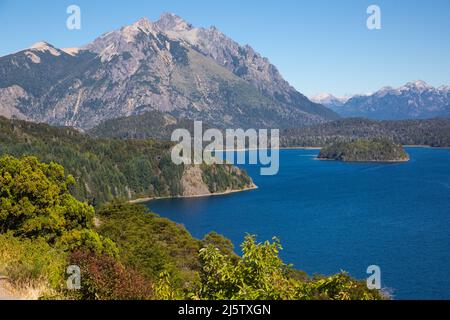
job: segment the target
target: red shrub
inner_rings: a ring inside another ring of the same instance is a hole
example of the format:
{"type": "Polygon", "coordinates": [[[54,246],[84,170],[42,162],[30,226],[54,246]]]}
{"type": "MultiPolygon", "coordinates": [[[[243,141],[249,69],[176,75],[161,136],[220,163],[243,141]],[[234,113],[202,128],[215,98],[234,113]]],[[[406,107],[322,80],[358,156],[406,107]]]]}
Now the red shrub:
{"type": "Polygon", "coordinates": [[[95,255],[91,253],[77,251],[71,254],[70,259],[70,264],[79,266],[81,270],[81,289],[76,292],[77,298],[89,300],[136,300],[151,299],[153,296],[153,286],[151,282],[146,279],[134,269],[127,268],[110,256],[95,255]]]}

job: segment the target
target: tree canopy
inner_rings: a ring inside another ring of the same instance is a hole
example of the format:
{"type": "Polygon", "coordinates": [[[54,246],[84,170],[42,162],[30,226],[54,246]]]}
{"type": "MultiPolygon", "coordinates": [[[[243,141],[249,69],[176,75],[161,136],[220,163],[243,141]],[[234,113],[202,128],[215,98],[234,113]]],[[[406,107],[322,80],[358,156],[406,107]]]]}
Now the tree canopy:
{"type": "Polygon", "coordinates": [[[75,182],[73,177],[65,174],[64,168],[58,164],[53,162],[49,164],[41,163],[34,157],[26,157],[19,159],[9,156],[0,157],[0,233],[10,232],[17,237],[31,239],[43,238],[49,243],[63,245],[67,250],[85,246],[94,251],[107,252],[113,255],[116,250],[114,244],[109,240],[101,236],[93,230],[94,209],[86,203],[78,201],[71,195],[70,190],[75,182]]]}

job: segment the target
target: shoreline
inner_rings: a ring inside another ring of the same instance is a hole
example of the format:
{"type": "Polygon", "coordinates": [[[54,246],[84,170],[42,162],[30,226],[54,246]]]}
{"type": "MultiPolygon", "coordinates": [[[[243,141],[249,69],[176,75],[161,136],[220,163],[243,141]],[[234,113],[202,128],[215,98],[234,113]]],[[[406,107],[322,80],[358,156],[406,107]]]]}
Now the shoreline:
{"type": "MultiPolygon", "coordinates": [[[[236,190],[231,190],[217,193],[213,193],[193,195],[186,195],[158,197],[147,197],[134,199],[127,201],[131,204],[139,204],[157,200],[181,199],[198,198],[220,196],[249,191],[258,189],[258,186],[254,185],[255,186],[247,187],[242,189],[236,190]]],[[[360,161],[346,161],[330,159],[322,159],[315,157],[314,160],[319,161],[337,161],[347,163],[405,163],[411,161],[411,159],[383,161],[374,160],[360,161]]],[[[276,148],[276,150],[320,150],[324,147],[297,147],[284,147],[276,148]]],[[[450,147],[436,147],[424,145],[403,145],[403,147],[408,148],[419,148],[442,149],[450,149],[450,147]]],[[[237,149],[232,152],[249,151],[262,150],[264,149],[237,149]]],[[[228,152],[225,150],[215,150],[221,152],[228,152]]],[[[266,148],[263,150],[270,150],[270,148],[266,148]]]]}
{"type": "Polygon", "coordinates": [[[421,148],[438,149],[450,149],[450,147],[436,147],[425,145],[403,145],[403,147],[408,148],[421,148]]]}
{"type": "Polygon", "coordinates": [[[194,195],[183,195],[175,196],[153,197],[149,197],[139,198],[127,201],[129,202],[127,203],[134,204],[138,204],[145,203],[156,200],[161,200],[180,199],[199,198],[203,198],[217,196],[222,196],[237,193],[249,191],[258,189],[258,186],[254,185],[253,186],[240,189],[231,190],[215,193],[202,194],[194,195]]]}
{"type": "MultiPolygon", "coordinates": [[[[311,147],[298,147],[295,146],[291,147],[284,147],[274,148],[274,150],[320,150],[324,148],[324,147],[313,146],[311,147]]],[[[214,151],[221,152],[235,152],[250,151],[267,150],[271,150],[271,148],[246,148],[242,149],[236,149],[228,151],[226,150],[216,150],[214,151]]],[[[405,148],[417,148],[438,149],[449,149],[450,151],[450,147],[437,147],[425,145],[401,145],[405,148]]]]}
{"type": "MultiPolygon", "coordinates": [[[[251,151],[268,150],[272,150],[272,148],[245,148],[243,149],[235,149],[228,151],[229,150],[219,149],[213,151],[220,152],[234,152],[251,151]]],[[[291,149],[310,150],[319,150],[323,148],[324,147],[280,147],[278,148],[273,148],[273,150],[287,150],[291,149]]]]}
{"type": "Polygon", "coordinates": [[[406,159],[398,160],[362,160],[358,161],[358,160],[353,161],[349,161],[333,159],[319,158],[317,157],[313,159],[319,161],[331,161],[347,163],[387,163],[385,164],[392,163],[405,163],[410,161],[411,160],[410,158],[406,159]]]}

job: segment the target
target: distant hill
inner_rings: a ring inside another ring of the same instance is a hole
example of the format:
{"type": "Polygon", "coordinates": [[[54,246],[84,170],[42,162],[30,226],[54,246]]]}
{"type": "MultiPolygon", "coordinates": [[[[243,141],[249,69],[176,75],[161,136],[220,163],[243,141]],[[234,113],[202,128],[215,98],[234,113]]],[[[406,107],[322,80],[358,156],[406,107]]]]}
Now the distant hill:
{"type": "Polygon", "coordinates": [[[430,118],[443,117],[450,118],[450,86],[444,86],[435,88],[422,81],[414,81],[407,84],[399,88],[385,87],[370,95],[361,95],[355,96],[344,102],[331,96],[322,95],[322,100],[318,99],[314,100],[320,102],[335,111],[343,117],[361,117],[379,120],[429,119],[430,118]]]}
{"type": "Polygon", "coordinates": [[[218,128],[238,127],[249,128],[284,128],[319,123],[339,118],[338,114],[323,106],[313,102],[297,91],[284,80],[275,66],[249,46],[241,46],[215,28],[196,28],[174,14],[164,14],[158,21],[152,22],[144,18],[131,25],[106,33],[82,48],[60,49],[42,41],[25,50],[0,58],[0,115],[63,126],[71,126],[87,130],[106,120],[140,114],[150,111],[160,111],[178,118],[204,121],[218,128]]]}
{"type": "Polygon", "coordinates": [[[408,161],[409,157],[401,145],[396,144],[386,139],[360,139],[350,142],[338,142],[324,148],[320,152],[317,159],[324,160],[332,160],[348,162],[397,162],[408,161]]]}
{"type": "Polygon", "coordinates": [[[332,143],[341,142],[346,142],[362,138],[368,139],[375,138],[388,138],[396,143],[404,145],[425,145],[435,147],[450,147],[450,119],[413,120],[393,121],[379,121],[357,118],[340,120],[304,128],[288,129],[281,132],[281,145],[285,147],[290,147],[295,146],[300,147],[325,146],[332,143]]]}
{"type": "MultiPolygon", "coordinates": [[[[396,143],[404,145],[419,145],[437,147],[450,147],[450,119],[408,120],[391,120],[381,121],[358,118],[348,118],[321,124],[298,128],[285,129],[280,132],[280,146],[285,147],[320,147],[337,142],[347,142],[357,139],[388,138],[396,143]]],[[[134,116],[109,120],[87,132],[91,136],[103,138],[138,139],[154,138],[164,140],[169,140],[174,129],[183,128],[193,131],[193,121],[184,119],[178,119],[159,112],[151,112],[138,116],[134,116]]],[[[209,128],[207,124],[203,124],[205,128],[209,128]]]]}
{"type": "MultiPolygon", "coordinates": [[[[186,129],[193,133],[194,120],[180,119],[159,111],[152,111],[143,113],[144,114],[107,120],[86,132],[91,136],[99,138],[137,139],[147,139],[170,140],[173,131],[177,129],[186,129]]],[[[205,129],[208,126],[204,124],[205,129]]]]}
{"type": "Polygon", "coordinates": [[[251,178],[243,171],[229,165],[197,166],[175,166],[171,160],[170,155],[172,143],[152,140],[130,140],[125,142],[117,139],[94,139],[71,128],[58,128],[43,124],[38,124],[17,120],[9,120],[0,116],[0,155],[8,154],[18,157],[29,155],[37,156],[43,162],[55,161],[64,166],[69,174],[73,175],[77,181],[77,187],[72,192],[77,198],[101,203],[119,198],[127,200],[139,198],[194,195],[239,190],[254,186],[251,178]]]}

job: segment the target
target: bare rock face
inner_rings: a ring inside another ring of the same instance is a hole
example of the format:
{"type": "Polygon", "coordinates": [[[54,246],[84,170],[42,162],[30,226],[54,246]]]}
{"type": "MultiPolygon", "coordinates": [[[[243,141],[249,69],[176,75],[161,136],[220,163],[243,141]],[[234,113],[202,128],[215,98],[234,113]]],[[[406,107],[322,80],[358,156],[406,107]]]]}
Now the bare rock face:
{"type": "Polygon", "coordinates": [[[179,32],[188,31],[193,29],[193,26],[184,20],[180,17],[172,13],[164,13],[160,18],[155,24],[160,30],[165,32],[168,31],[172,31],[179,32]]]}
{"type": "Polygon", "coordinates": [[[202,169],[198,166],[193,165],[187,167],[184,172],[181,181],[183,189],[183,196],[191,196],[206,195],[211,194],[208,187],[203,180],[202,175],[202,169]]]}
{"type": "Polygon", "coordinates": [[[155,23],[144,18],[129,26],[104,34],[85,47],[60,50],[46,43],[39,43],[28,49],[15,54],[0,58],[0,98],[1,104],[0,115],[10,116],[16,114],[37,121],[89,129],[106,120],[125,116],[136,115],[156,110],[178,117],[204,121],[216,127],[271,127],[275,128],[292,127],[322,122],[337,118],[335,113],[318,104],[313,103],[289,85],[281,76],[275,67],[248,46],[241,46],[213,27],[208,29],[195,28],[177,15],[165,14],[155,23]]]}
{"type": "Polygon", "coordinates": [[[8,118],[17,118],[25,121],[27,117],[21,112],[18,108],[23,101],[28,101],[29,97],[25,90],[19,86],[15,85],[5,88],[0,88],[0,115],[4,116],[8,118]]]}

